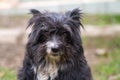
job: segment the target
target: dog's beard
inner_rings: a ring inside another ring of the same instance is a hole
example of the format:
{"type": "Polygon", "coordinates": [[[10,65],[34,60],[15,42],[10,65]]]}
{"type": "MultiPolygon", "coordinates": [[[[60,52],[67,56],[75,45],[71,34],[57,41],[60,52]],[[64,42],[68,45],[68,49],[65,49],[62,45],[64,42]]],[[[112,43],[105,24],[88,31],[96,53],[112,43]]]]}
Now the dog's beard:
{"type": "Polygon", "coordinates": [[[40,69],[44,69],[46,66],[53,65],[59,67],[59,69],[63,70],[67,70],[68,67],[70,67],[74,66],[75,53],[74,55],[75,51],[74,53],[75,50],[70,46],[64,46],[66,45],[62,46],[60,53],[61,51],[60,55],[54,56],[50,53],[47,53],[47,51],[45,45],[40,45],[40,46],[37,50],[37,54],[34,55],[34,61],[36,64],[36,66],[42,68],[40,69]]]}
{"type": "Polygon", "coordinates": [[[61,53],[61,55],[53,56],[52,53],[47,53],[47,51],[45,45],[40,45],[40,46],[37,50],[38,54],[37,52],[37,55],[34,56],[36,56],[35,60],[38,60],[38,63],[37,68],[35,65],[34,70],[37,74],[37,78],[39,79],[39,77],[43,78],[44,76],[46,79],[46,80],[48,79],[48,75],[46,74],[50,74],[52,79],[54,79],[58,74],[58,70],[69,70],[71,66],[72,67],[74,64],[74,60],[73,62],[74,58],[74,54],[71,54],[75,52],[73,51],[74,49],[70,46],[64,46],[66,45],[62,46],[62,47],[60,51],[61,53]]]}
{"type": "Polygon", "coordinates": [[[39,65],[43,64],[46,65],[52,64],[56,64],[56,65],[60,63],[62,55],[52,55],[52,53],[48,53],[44,50],[41,50],[41,51],[37,53],[35,61],[37,59],[38,60],[37,63],[39,65]],[[41,52],[42,52],[42,53],[41,54],[41,52]]]}
{"type": "Polygon", "coordinates": [[[59,63],[60,61],[61,56],[60,55],[58,56],[54,56],[50,54],[47,54],[45,58],[46,62],[49,63],[56,64],[54,63],[59,63]]]}

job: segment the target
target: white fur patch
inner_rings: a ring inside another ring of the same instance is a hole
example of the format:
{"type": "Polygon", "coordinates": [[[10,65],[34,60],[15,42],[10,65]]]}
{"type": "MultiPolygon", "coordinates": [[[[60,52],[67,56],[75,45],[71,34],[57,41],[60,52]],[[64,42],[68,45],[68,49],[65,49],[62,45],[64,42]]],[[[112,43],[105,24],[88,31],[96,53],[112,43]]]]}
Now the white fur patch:
{"type": "MultiPolygon", "coordinates": [[[[40,80],[48,80],[50,76],[50,80],[53,80],[58,74],[58,69],[55,65],[49,64],[49,65],[43,68],[43,70],[40,66],[37,72],[37,79],[40,80]]],[[[35,69],[35,68],[34,67],[34,69],[35,69]]]]}

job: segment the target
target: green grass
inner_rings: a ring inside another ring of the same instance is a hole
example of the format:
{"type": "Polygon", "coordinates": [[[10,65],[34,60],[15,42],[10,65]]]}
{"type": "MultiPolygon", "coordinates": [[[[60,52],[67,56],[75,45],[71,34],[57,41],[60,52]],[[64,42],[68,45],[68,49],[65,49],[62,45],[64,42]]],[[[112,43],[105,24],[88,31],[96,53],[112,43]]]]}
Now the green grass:
{"type": "Polygon", "coordinates": [[[118,49],[116,49],[116,50],[110,53],[109,52],[109,57],[111,57],[111,60],[109,61],[104,61],[104,60],[108,60],[106,59],[103,60],[103,62],[102,60],[100,64],[95,66],[94,70],[93,74],[94,72],[94,76],[95,80],[108,80],[111,76],[115,76],[117,78],[113,80],[120,80],[120,59],[119,58],[120,54],[120,50],[118,49]]]}
{"type": "Polygon", "coordinates": [[[91,48],[100,48],[107,49],[107,55],[109,56],[104,56],[104,57],[102,56],[100,57],[101,56],[97,57],[100,58],[100,63],[95,65],[92,67],[93,71],[93,74],[94,80],[109,80],[110,77],[115,76],[116,79],[113,80],[120,80],[120,36],[111,36],[109,37],[95,37],[83,38],[83,42],[85,47],[89,48],[93,47],[91,48]]]}
{"type": "Polygon", "coordinates": [[[112,15],[108,14],[110,15],[83,15],[83,20],[82,20],[84,24],[94,25],[98,25],[102,26],[106,25],[119,24],[120,24],[120,15],[112,15]]]}
{"type": "Polygon", "coordinates": [[[16,80],[16,75],[14,71],[12,70],[0,67],[0,80],[16,80]]]}

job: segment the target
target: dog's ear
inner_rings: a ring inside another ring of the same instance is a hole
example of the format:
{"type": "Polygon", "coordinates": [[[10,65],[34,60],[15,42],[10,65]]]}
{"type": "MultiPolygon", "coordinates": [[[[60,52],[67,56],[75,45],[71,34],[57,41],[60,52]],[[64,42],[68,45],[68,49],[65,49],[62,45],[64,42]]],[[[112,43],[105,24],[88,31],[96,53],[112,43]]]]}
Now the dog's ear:
{"type": "Polygon", "coordinates": [[[78,25],[82,26],[82,28],[84,28],[81,22],[81,20],[82,14],[80,9],[78,8],[73,9],[72,11],[68,11],[66,14],[66,16],[70,17],[72,20],[78,23],[78,25]]]}
{"type": "Polygon", "coordinates": [[[80,21],[81,15],[82,14],[80,9],[78,8],[73,9],[70,13],[70,16],[73,20],[80,21]]]}
{"type": "Polygon", "coordinates": [[[31,9],[30,11],[33,15],[34,16],[40,15],[41,14],[40,11],[39,11],[35,9],[31,9]]]}
{"type": "Polygon", "coordinates": [[[28,21],[28,25],[26,29],[30,26],[34,24],[34,22],[38,20],[42,14],[41,12],[35,9],[31,9],[30,12],[31,15],[32,13],[33,17],[28,21]]]}

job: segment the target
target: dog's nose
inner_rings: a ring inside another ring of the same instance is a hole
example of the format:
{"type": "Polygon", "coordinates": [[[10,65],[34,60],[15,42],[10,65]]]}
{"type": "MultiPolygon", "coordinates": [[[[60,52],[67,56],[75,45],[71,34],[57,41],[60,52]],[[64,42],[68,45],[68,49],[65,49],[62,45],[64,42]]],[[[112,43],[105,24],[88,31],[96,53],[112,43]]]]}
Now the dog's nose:
{"type": "Polygon", "coordinates": [[[58,48],[52,48],[52,52],[56,53],[60,50],[58,48]]]}

